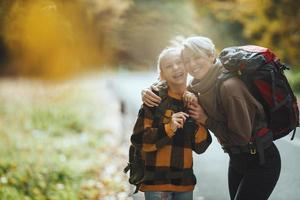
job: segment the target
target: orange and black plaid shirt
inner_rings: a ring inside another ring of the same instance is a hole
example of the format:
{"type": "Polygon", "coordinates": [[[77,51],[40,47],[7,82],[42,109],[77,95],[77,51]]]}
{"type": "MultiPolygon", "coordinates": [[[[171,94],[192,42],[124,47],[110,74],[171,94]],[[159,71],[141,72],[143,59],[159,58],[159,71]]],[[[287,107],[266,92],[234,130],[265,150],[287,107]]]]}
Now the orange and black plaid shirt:
{"type": "Polygon", "coordinates": [[[193,165],[192,150],[199,154],[204,152],[211,143],[211,137],[207,129],[201,126],[194,125],[195,129],[188,132],[183,128],[177,129],[177,131],[173,133],[170,127],[170,122],[172,114],[184,110],[184,104],[181,97],[168,91],[167,97],[163,99],[165,105],[161,110],[161,114],[159,123],[155,122],[156,118],[155,108],[150,108],[144,105],[143,104],[139,112],[138,118],[135,124],[133,133],[131,137],[131,141],[134,146],[142,150],[142,156],[145,162],[145,170],[144,168],[145,177],[140,188],[141,191],[175,191],[179,192],[186,191],[193,191],[196,180],[192,170],[193,165]],[[174,171],[177,176],[167,175],[170,174],[174,174],[174,171]]]}

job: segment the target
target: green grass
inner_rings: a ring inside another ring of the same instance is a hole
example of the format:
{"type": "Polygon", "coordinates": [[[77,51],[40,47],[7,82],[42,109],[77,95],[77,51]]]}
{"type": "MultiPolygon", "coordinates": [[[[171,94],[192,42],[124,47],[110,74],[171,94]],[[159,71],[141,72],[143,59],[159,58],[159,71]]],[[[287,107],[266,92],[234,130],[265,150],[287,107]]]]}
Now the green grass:
{"type": "Polygon", "coordinates": [[[293,90],[296,94],[297,92],[297,96],[299,96],[300,92],[300,72],[298,71],[286,71],[285,73],[293,90]]]}
{"type": "MultiPolygon", "coordinates": [[[[24,92],[22,97],[12,96],[0,90],[0,199],[11,200],[62,200],[85,199],[97,199],[101,196],[101,192],[97,184],[115,185],[113,182],[107,182],[101,183],[99,176],[99,171],[105,166],[105,157],[102,152],[107,148],[103,138],[106,132],[100,127],[97,120],[101,119],[103,114],[101,110],[101,101],[95,101],[94,96],[83,88],[70,89],[51,93],[51,89],[45,86],[44,90],[50,90],[49,93],[39,93],[32,89],[24,92]]],[[[123,190],[118,186],[110,186],[118,191],[123,190]]]]}

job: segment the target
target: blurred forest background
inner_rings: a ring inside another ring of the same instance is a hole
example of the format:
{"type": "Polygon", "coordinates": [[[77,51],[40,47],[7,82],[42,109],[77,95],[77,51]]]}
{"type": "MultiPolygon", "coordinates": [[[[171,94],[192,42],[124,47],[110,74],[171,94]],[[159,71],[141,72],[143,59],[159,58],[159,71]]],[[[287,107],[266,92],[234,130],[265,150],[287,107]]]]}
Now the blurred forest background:
{"type": "Polygon", "coordinates": [[[120,109],[119,104],[110,99],[109,87],[99,80],[100,76],[89,79],[75,79],[83,74],[110,70],[115,71],[122,69],[134,71],[155,70],[157,54],[177,36],[203,35],[211,38],[215,43],[218,51],[227,46],[254,44],[268,47],[292,68],[292,73],[287,74],[295,91],[300,92],[300,7],[298,0],[131,0],[0,0],[0,166],[0,199],[34,199],[38,200],[51,199],[127,199],[128,187],[124,184],[127,180],[119,175],[124,163],[114,163],[128,158],[123,154],[127,149],[119,148],[120,144],[109,143],[106,136],[113,133],[120,116],[116,115],[120,109]]]}
{"type": "Polygon", "coordinates": [[[186,36],[197,35],[204,35],[212,38],[219,50],[227,46],[246,44],[256,44],[268,47],[274,51],[285,62],[298,69],[300,60],[299,52],[300,44],[300,10],[298,0],[259,0],[255,1],[249,0],[174,0],[170,1],[164,0],[113,0],[107,1],[100,0],[0,0],[0,35],[1,75],[19,75],[49,77],[60,77],[80,72],[89,68],[98,68],[102,66],[117,67],[121,66],[132,69],[147,69],[154,64],[159,51],[168,44],[168,41],[178,35],[186,36]]]}

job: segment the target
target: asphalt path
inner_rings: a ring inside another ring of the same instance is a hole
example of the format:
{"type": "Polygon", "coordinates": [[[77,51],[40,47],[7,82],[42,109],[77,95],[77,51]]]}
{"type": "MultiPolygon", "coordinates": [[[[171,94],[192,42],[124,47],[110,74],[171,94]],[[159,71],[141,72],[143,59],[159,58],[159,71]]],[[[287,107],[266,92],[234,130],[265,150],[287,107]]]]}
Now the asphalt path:
{"type": "MultiPolygon", "coordinates": [[[[197,179],[197,184],[194,193],[194,200],[228,200],[229,196],[227,182],[228,155],[223,152],[215,137],[213,137],[213,143],[205,153],[200,155],[194,155],[194,168],[197,179]]],[[[280,152],[282,163],[281,174],[277,185],[270,198],[270,200],[299,200],[300,198],[300,149],[300,128],[298,128],[294,141],[290,141],[290,136],[288,136],[275,142],[280,152]]],[[[135,121],[138,110],[141,104],[141,99],[140,94],[142,89],[147,87],[156,80],[156,75],[152,72],[147,73],[145,72],[135,73],[121,72],[117,74],[106,76],[108,84],[115,93],[122,103],[125,109],[126,126],[128,130],[128,134],[125,139],[130,135],[135,121]]],[[[142,199],[142,194],[138,194],[135,199],[142,199]]]]}

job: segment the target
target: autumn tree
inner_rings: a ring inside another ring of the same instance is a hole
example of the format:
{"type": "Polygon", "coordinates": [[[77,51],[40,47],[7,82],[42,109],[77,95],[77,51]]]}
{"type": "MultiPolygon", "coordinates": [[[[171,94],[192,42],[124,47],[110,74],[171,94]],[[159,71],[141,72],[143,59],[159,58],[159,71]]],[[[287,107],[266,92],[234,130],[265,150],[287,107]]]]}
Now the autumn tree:
{"type": "Polygon", "coordinates": [[[194,0],[193,2],[198,9],[199,18],[210,16],[210,19],[213,20],[217,27],[227,25],[228,34],[236,35],[236,33],[241,33],[242,39],[237,35],[238,44],[242,44],[244,42],[265,46],[271,48],[284,61],[300,68],[299,64],[300,58],[299,54],[300,48],[300,8],[298,0],[260,0],[256,1],[250,0],[230,0],[226,1],[222,0],[211,1],[203,0],[198,1],[194,0]]]}

